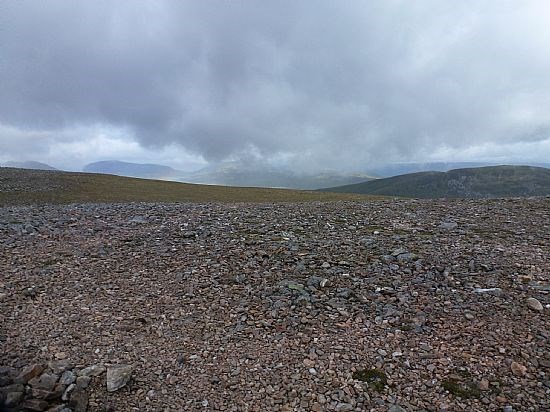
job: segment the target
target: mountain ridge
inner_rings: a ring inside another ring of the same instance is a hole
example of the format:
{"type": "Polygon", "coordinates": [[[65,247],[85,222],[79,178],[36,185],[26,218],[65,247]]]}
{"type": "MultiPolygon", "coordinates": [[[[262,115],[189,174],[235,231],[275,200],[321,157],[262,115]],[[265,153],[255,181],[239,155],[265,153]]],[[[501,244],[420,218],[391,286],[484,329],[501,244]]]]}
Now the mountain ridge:
{"type": "Polygon", "coordinates": [[[9,161],[4,163],[0,165],[2,167],[6,167],[26,169],[39,170],[50,170],[55,171],[59,169],[42,162],[33,161],[27,160],[29,161],[9,161]]]}
{"type": "Polygon", "coordinates": [[[474,168],[456,169],[445,172],[432,171],[428,172],[420,172],[384,178],[356,184],[320,189],[322,191],[344,193],[350,193],[421,198],[485,198],[508,197],[546,196],[550,194],[550,169],[531,166],[515,166],[502,165],[474,168]]]}

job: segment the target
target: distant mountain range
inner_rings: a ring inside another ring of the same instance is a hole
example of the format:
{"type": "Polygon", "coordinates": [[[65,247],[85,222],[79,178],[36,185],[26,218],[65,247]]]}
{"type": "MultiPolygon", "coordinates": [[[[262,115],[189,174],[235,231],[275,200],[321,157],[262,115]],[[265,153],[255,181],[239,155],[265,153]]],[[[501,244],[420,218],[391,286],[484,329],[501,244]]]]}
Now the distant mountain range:
{"type": "Polygon", "coordinates": [[[238,162],[227,162],[211,165],[194,172],[186,172],[166,166],[153,164],[139,164],[113,160],[90,163],[83,168],[84,172],[113,174],[123,176],[179,181],[193,183],[248,187],[274,187],[300,189],[316,189],[324,187],[357,183],[372,179],[370,175],[359,173],[346,173],[330,170],[313,173],[298,173],[286,169],[269,166],[256,162],[245,164],[238,162]]]}
{"type": "Polygon", "coordinates": [[[505,197],[540,196],[550,195],[550,169],[541,167],[523,166],[488,166],[488,167],[457,169],[445,172],[420,172],[369,181],[361,183],[329,188],[320,190],[333,192],[396,196],[419,198],[484,198],[505,197]]]}
{"type": "MultiPolygon", "coordinates": [[[[379,176],[388,174],[393,177],[375,179],[372,175],[364,173],[348,173],[329,170],[312,173],[300,173],[258,162],[226,162],[210,165],[197,171],[191,172],[182,171],[165,165],[132,163],[114,160],[91,163],[84,167],[83,172],[108,174],[149,179],[167,180],[201,184],[248,187],[263,187],[320,190],[335,192],[354,193],[425,198],[438,197],[493,197],[546,195],[550,194],[550,163],[537,163],[543,167],[531,166],[495,166],[473,167],[482,163],[463,162],[411,163],[391,164],[371,170],[379,176]],[[432,170],[393,176],[393,173],[404,170],[425,170],[427,168],[432,170]],[[457,165],[463,166],[449,171],[446,169],[457,165]]],[[[11,161],[0,165],[4,167],[44,170],[59,170],[47,164],[34,161],[11,161]]]]}
{"type": "Polygon", "coordinates": [[[167,180],[173,180],[184,173],[168,166],[153,164],[144,164],[132,163],[114,160],[103,161],[87,164],[83,169],[84,172],[93,173],[99,173],[141,178],[167,180]]]}
{"type": "Polygon", "coordinates": [[[0,165],[0,166],[5,167],[19,168],[24,169],[47,170],[59,170],[49,165],[44,163],[33,161],[9,161],[0,165]]]}

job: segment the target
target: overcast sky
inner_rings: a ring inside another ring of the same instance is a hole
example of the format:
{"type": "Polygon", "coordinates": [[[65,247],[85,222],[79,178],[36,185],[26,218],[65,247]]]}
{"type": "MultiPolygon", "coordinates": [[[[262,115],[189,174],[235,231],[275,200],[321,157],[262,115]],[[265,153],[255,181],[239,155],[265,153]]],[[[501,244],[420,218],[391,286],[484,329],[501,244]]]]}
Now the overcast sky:
{"type": "Polygon", "coordinates": [[[339,168],[361,170],[378,163],[394,161],[550,161],[550,0],[482,0],[246,1],[41,1],[3,0],[0,5],[0,161],[35,159],[63,168],[78,170],[87,162],[109,159],[162,163],[191,171],[209,162],[250,157],[300,168],[339,168]]]}

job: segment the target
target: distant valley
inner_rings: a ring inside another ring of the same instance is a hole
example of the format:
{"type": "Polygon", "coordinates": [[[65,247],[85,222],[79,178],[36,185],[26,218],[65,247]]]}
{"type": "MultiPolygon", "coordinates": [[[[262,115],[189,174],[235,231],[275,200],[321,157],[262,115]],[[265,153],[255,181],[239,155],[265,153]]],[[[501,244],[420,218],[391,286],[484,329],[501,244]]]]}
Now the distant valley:
{"type": "MultiPolygon", "coordinates": [[[[550,194],[550,173],[549,164],[538,163],[545,167],[529,166],[499,166],[463,167],[447,170],[451,166],[469,166],[481,164],[461,162],[453,163],[415,163],[391,164],[375,169],[373,173],[350,173],[328,170],[308,173],[304,172],[300,173],[281,167],[266,165],[259,162],[224,162],[210,165],[197,171],[189,172],[158,164],[144,164],[111,160],[91,163],[83,168],[84,172],[106,174],[140,178],[222,186],[280,188],[315,190],[334,192],[425,198],[455,197],[484,198],[518,196],[537,196],[550,194]],[[399,170],[423,170],[422,171],[392,176],[399,170]],[[374,178],[376,172],[378,176],[390,175],[391,177],[374,178]],[[433,170],[424,171],[425,167],[433,170]]],[[[6,162],[1,166],[26,169],[47,170],[59,170],[47,164],[34,161],[6,162]]]]}
{"type": "Polygon", "coordinates": [[[335,186],[363,182],[374,178],[366,174],[360,173],[347,173],[330,170],[322,171],[315,173],[298,173],[287,169],[274,167],[259,163],[244,164],[239,162],[225,162],[211,165],[194,172],[186,172],[166,166],[153,164],[143,164],[115,161],[102,161],[86,165],[83,170],[87,172],[113,174],[123,176],[177,181],[191,183],[208,184],[243,187],[261,187],[303,189],[316,189],[329,186],[335,186]]]}

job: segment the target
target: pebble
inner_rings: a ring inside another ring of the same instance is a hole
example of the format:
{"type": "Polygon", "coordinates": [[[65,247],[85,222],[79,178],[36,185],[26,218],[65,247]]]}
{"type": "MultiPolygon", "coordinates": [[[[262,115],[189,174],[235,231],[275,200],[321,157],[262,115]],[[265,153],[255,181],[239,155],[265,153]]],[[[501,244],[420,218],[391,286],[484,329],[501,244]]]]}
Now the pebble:
{"type": "Polygon", "coordinates": [[[348,403],[338,403],[335,408],[335,411],[338,412],[346,412],[351,411],[354,409],[352,405],[348,403]]]}
{"type": "Polygon", "coordinates": [[[480,294],[493,295],[491,296],[501,297],[503,294],[503,292],[501,288],[477,288],[473,291],[476,293],[480,294]]]}
{"type": "Polygon", "coordinates": [[[514,360],[511,364],[511,369],[514,374],[518,376],[523,376],[526,374],[527,370],[527,368],[523,365],[515,361],[514,360]]]}
{"type": "Polygon", "coordinates": [[[489,390],[489,381],[487,379],[483,378],[482,378],[479,384],[479,389],[483,391],[485,391],[489,390]]]}
{"type": "Polygon", "coordinates": [[[527,299],[526,302],[529,308],[535,311],[542,312],[544,309],[542,304],[535,298],[530,297],[530,298],[527,299]]]}

